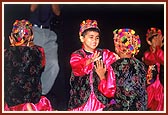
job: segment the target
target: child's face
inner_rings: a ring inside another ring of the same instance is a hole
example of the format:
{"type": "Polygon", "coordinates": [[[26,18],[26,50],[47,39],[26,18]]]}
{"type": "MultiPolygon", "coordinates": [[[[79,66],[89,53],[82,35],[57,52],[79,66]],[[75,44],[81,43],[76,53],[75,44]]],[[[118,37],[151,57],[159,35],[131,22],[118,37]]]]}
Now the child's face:
{"type": "Polygon", "coordinates": [[[92,52],[96,49],[99,44],[100,38],[99,37],[99,33],[95,31],[88,31],[85,36],[84,35],[81,39],[81,41],[83,45],[85,50],[91,52],[92,52]]]}
{"type": "Polygon", "coordinates": [[[151,41],[151,45],[152,47],[161,46],[162,45],[163,37],[162,35],[158,35],[154,37],[153,38],[151,41]]]}

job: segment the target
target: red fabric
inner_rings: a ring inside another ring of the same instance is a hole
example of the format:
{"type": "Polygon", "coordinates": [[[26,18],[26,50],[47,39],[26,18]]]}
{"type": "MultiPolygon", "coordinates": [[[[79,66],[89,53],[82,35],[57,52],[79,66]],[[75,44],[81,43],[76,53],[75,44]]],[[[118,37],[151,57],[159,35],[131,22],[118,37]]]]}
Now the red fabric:
{"type": "Polygon", "coordinates": [[[43,48],[39,48],[40,52],[41,50],[42,58],[42,67],[44,67],[46,63],[46,60],[44,50],[43,48]]]}
{"type": "Polygon", "coordinates": [[[103,93],[106,97],[110,98],[114,96],[116,89],[116,81],[115,74],[112,68],[110,67],[109,66],[110,70],[108,70],[108,74],[107,77],[108,75],[107,79],[105,79],[101,80],[101,81],[98,87],[99,91],[103,93]]]}
{"type": "Polygon", "coordinates": [[[106,64],[107,72],[106,79],[101,80],[101,81],[98,87],[99,91],[103,93],[105,96],[109,98],[114,96],[116,89],[116,81],[115,74],[111,66],[111,64],[117,60],[116,54],[112,52],[108,51],[110,50],[105,49],[103,55],[103,59],[105,66],[106,64]]]}
{"type": "Polygon", "coordinates": [[[148,107],[150,110],[157,111],[163,111],[164,109],[164,89],[161,83],[160,82],[159,78],[160,68],[160,64],[164,65],[164,54],[163,50],[159,47],[156,47],[156,51],[154,53],[150,47],[150,51],[145,52],[144,56],[144,60],[146,65],[157,65],[157,72],[158,70],[157,78],[154,83],[150,85],[147,87],[148,101],[148,107]]]}
{"type": "Polygon", "coordinates": [[[81,55],[77,54],[73,54],[72,53],[70,62],[72,69],[72,70],[75,76],[85,76],[83,75],[88,74],[92,71],[93,65],[93,63],[90,64],[86,66],[86,60],[87,60],[90,58],[88,57],[83,58],[81,55]]]}
{"type": "Polygon", "coordinates": [[[87,102],[81,106],[77,108],[75,108],[71,110],[68,111],[102,111],[105,106],[98,100],[93,92],[91,92],[91,94],[87,102]]]}
{"type": "Polygon", "coordinates": [[[163,65],[164,63],[164,54],[163,50],[159,47],[156,47],[156,51],[154,53],[151,51],[149,51],[145,52],[144,57],[145,64],[150,65],[156,64],[157,62],[163,65]]]}
{"type": "Polygon", "coordinates": [[[157,78],[155,82],[147,87],[148,97],[148,108],[149,108],[153,111],[157,110],[158,111],[163,111],[164,109],[164,89],[159,80],[159,78],[157,78]]]}
{"type": "Polygon", "coordinates": [[[25,103],[10,107],[8,107],[8,106],[5,102],[4,109],[6,111],[28,111],[29,109],[28,110],[28,105],[30,105],[33,111],[52,111],[53,110],[49,100],[45,97],[43,96],[41,96],[41,98],[39,102],[35,104],[31,103],[25,103]]]}

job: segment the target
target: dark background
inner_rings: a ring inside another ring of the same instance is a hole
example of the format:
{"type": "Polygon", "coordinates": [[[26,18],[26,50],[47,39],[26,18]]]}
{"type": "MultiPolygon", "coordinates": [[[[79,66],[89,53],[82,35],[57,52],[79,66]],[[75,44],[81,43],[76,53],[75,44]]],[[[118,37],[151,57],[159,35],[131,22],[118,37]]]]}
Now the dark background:
{"type": "MultiPolygon", "coordinates": [[[[116,29],[123,28],[129,28],[134,29],[136,33],[140,36],[141,42],[141,48],[137,58],[141,60],[141,58],[143,55],[144,51],[148,49],[148,46],[145,40],[146,30],[151,27],[155,27],[160,28],[163,33],[164,25],[164,4],[106,4],[87,4],[60,4],[61,9],[60,24],[59,31],[57,32],[58,38],[57,42],[59,46],[58,52],[60,69],[61,69],[53,87],[49,94],[47,96],[51,101],[54,108],[60,110],[66,110],[69,97],[69,79],[71,70],[69,62],[71,53],[77,49],[81,48],[81,45],[78,34],[79,30],[79,26],[82,21],[88,19],[94,19],[98,21],[98,25],[101,30],[101,39],[99,47],[102,48],[106,48],[114,52],[113,36],[112,32],[116,29]]],[[[4,46],[5,48],[9,46],[9,42],[8,37],[11,31],[13,22],[17,19],[29,19],[29,4],[4,4],[4,32],[5,42],[4,46]]]]}

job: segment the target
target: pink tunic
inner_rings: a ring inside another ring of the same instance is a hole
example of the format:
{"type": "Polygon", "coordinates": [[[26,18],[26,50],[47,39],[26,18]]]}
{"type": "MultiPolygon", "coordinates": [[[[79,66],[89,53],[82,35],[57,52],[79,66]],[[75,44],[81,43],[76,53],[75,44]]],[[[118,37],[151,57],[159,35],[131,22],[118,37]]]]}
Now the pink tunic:
{"type": "Polygon", "coordinates": [[[150,65],[155,65],[153,64],[157,65],[157,69],[158,73],[156,79],[152,84],[147,87],[148,99],[148,107],[150,110],[157,111],[163,111],[164,109],[164,90],[163,86],[160,81],[159,77],[160,69],[160,64],[164,65],[164,54],[163,50],[160,49],[162,48],[157,47],[156,50],[156,52],[152,53],[152,51],[148,52],[145,52],[144,57],[145,64],[150,65]]]}
{"type": "Polygon", "coordinates": [[[29,109],[28,108],[28,104],[31,106],[32,111],[52,111],[53,110],[49,100],[45,97],[43,96],[41,96],[41,98],[39,102],[35,104],[32,103],[25,103],[10,107],[8,107],[8,106],[5,102],[4,109],[6,111],[28,111],[29,109]]]}
{"type": "MultiPolygon", "coordinates": [[[[83,58],[78,55],[74,54],[73,56],[72,54],[71,60],[70,62],[72,67],[73,73],[77,76],[82,76],[86,74],[90,74],[90,81],[89,79],[91,89],[91,93],[89,97],[89,98],[86,103],[83,103],[83,105],[79,107],[73,109],[70,111],[102,111],[105,106],[105,105],[100,102],[97,98],[93,90],[93,83],[92,83],[93,71],[94,63],[92,63],[86,66],[85,64],[87,59],[91,57],[94,54],[90,55],[85,55],[84,58],[83,58]]],[[[98,90],[107,97],[109,97],[109,98],[114,96],[116,88],[115,77],[115,75],[111,66],[109,65],[112,64],[115,60],[116,62],[116,57],[115,53],[113,53],[108,50],[104,50],[103,53],[103,61],[107,68],[107,74],[106,79],[101,80],[98,86],[98,90]]]]}

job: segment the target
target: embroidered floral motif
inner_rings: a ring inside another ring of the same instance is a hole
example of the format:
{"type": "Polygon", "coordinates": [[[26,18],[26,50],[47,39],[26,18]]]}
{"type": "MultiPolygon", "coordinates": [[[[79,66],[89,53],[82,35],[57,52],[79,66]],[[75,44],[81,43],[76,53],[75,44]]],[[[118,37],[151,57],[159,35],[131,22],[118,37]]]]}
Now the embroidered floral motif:
{"type": "Polygon", "coordinates": [[[29,47],[16,46],[18,47],[11,47],[7,49],[6,50],[4,53],[4,84],[5,82],[4,88],[5,98],[5,102],[7,102],[8,106],[12,106],[28,102],[36,103],[39,102],[41,95],[41,86],[40,77],[42,72],[44,68],[42,66],[42,57],[40,49],[42,47],[37,46],[29,47]]]}
{"type": "Polygon", "coordinates": [[[146,82],[146,69],[143,63],[134,58],[124,58],[126,59],[122,59],[118,60],[112,64],[112,66],[116,75],[116,82],[117,88],[116,93],[114,99],[115,99],[115,103],[113,104],[108,104],[108,106],[103,110],[114,111],[140,111],[147,110],[147,101],[146,82]]]}

